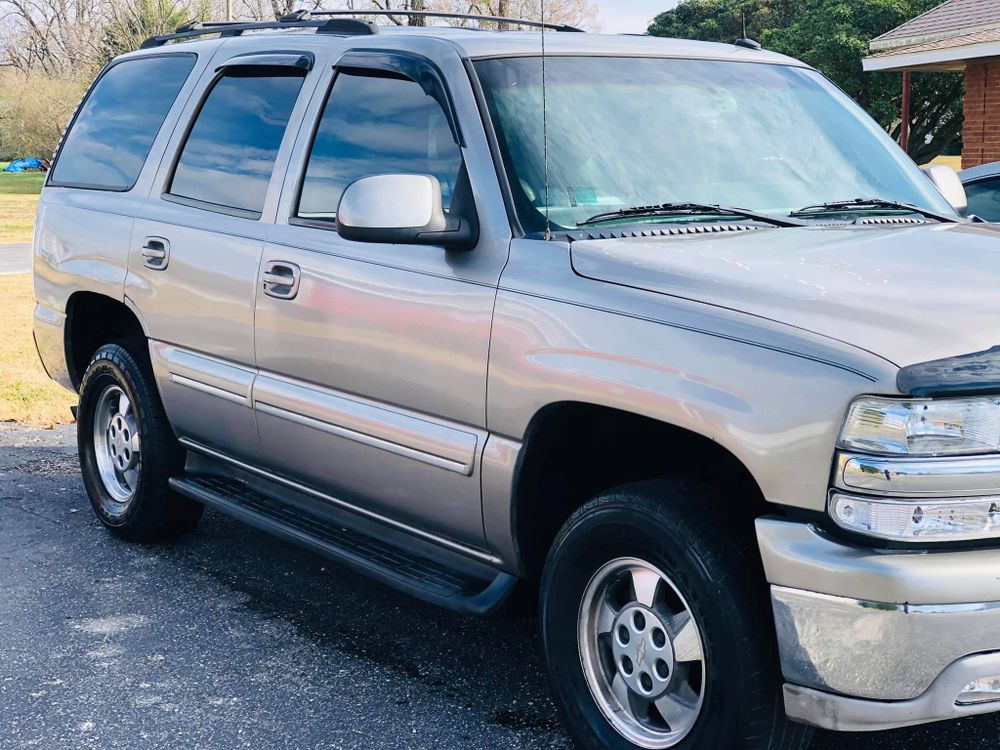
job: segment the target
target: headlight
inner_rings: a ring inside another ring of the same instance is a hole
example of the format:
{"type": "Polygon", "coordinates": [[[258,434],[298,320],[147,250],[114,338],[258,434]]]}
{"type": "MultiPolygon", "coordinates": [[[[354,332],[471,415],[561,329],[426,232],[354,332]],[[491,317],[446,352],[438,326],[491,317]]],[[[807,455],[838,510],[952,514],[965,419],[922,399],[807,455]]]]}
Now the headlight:
{"type": "Polygon", "coordinates": [[[995,452],[1000,451],[1000,399],[993,397],[926,399],[901,399],[864,397],[851,404],[839,441],[841,448],[871,453],[919,456],[940,456],[995,452]]]}
{"type": "Polygon", "coordinates": [[[904,542],[948,542],[996,538],[1000,537],[1000,496],[973,497],[949,499],[930,499],[908,500],[852,496],[834,492],[831,496],[829,507],[830,515],[838,525],[846,530],[882,539],[904,542]]]}

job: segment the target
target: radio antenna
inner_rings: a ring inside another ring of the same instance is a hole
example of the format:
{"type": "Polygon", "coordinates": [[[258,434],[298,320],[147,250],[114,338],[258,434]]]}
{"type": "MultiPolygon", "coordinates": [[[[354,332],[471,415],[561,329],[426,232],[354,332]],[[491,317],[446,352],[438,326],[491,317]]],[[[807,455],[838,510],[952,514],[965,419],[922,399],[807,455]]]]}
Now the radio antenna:
{"type": "MultiPolygon", "coordinates": [[[[547,130],[547,99],[546,76],[546,47],[545,38],[546,30],[543,24],[541,31],[541,54],[542,105],[543,143],[544,200],[545,204],[545,227],[544,238],[547,242],[552,238],[550,217],[548,147],[547,130]]],[[[540,0],[541,22],[545,24],[545,0],[540,0]]]]}

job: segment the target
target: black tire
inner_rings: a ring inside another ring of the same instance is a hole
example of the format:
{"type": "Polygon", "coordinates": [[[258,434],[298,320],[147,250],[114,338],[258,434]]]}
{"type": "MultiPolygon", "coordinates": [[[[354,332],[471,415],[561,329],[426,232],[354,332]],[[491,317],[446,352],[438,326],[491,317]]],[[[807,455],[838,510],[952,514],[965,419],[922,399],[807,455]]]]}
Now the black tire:
{"type": "Polygon", "coordinates": [[[135,542],[151,542],[171,538],[195,527],[205,507],[173,492],[168,488],[168,479],[182,470],[185,453],[175,438],[159,398],[143,343],[107,344],[98,349],[88,365],[81,384],[77,432],[82,475],[92,506],[103,525],[120,538],[135,542]],[[137,479],[131,498],[122,502],[113,497],[103,479],[98,465],[94,426],[96,408],[101,397],[107,389],[115,386],[122,390],[130,402],[141,447],[141,461],[136,468],[137,479]]]}
{"type": "Polygon", "coordinates": [[[630,750],[636,747],[606,719],[592,693],[584,673],[578,636],[582,598],[596,572],[611,561],[623,557],[645,560],[665,573],[687,604],[701,631],[704,659],[703,697],[700,712],[687,735],[672,746],[684,750],[794,750],[808,747],[814,730],[791,722],[785,717],[769,594],[752,531],[733,529],[722,516],[726,508],[710,485],[686,480],[660,480],[623,486],[600,494],[576,511],[559,532],[546,562],[540,594],[542,639],[553,691],[564,725],[578,747],[588,750],[630,750]]]}

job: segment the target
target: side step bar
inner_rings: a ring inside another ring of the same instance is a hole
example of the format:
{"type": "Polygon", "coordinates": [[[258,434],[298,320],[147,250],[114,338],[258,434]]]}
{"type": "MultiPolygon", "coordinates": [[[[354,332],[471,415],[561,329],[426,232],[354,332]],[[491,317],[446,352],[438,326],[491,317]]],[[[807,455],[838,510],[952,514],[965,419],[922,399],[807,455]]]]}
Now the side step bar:
{"type": "Polygon", "coordinates": [[[416,597],[453,610],[471,614],[488,614],[500,608],[519,579],[501,572],[491,580],[468,577],[430,558],[409,552],[371,536],[332,523],[252,489],[239,480],[207,475],[172,477],[168,483],[173,490],[257,528],[309,549],[416,597]]]}

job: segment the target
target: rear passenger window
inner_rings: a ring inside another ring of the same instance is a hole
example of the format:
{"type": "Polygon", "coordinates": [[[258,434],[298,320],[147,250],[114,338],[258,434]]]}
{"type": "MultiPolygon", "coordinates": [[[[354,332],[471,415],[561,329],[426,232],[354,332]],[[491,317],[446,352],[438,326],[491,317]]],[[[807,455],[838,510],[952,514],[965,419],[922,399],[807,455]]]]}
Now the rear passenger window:
{"type": "Polygon", "coordinates": [[[299,202],[298,216],[309,219],[334,220],[342,192],[349,184],[363,177],[384,174],[427,174],[437,177],[442,187],[444,208],[448,209],[462,163],[461,150],[455,141],[447,117],[437,101],[412,80],[380,73],[340,72],[335,80],[316,133],[304,179],[299,202]]]}
{"type": "Polygon", "coordinates": [[[103,73],[92,88],[72,124],[61,146],[49,181],[50,185],[121,191],[129,190],[134,186],[160,128],[196,61],[196,56],[189,54],[171,54],[123,61],[115,64],[103,73]]]}
{"type": "Polygon", "coordinates": [[[290,116],[304,79],[301,71],[278,71],[262,75],[260,70],[229,72],[215,83],[195,119],[182,150],[168,191],[170,195],[208,208],[221,207],[251,218],[259,218],[277,154],[290,116]]]}

